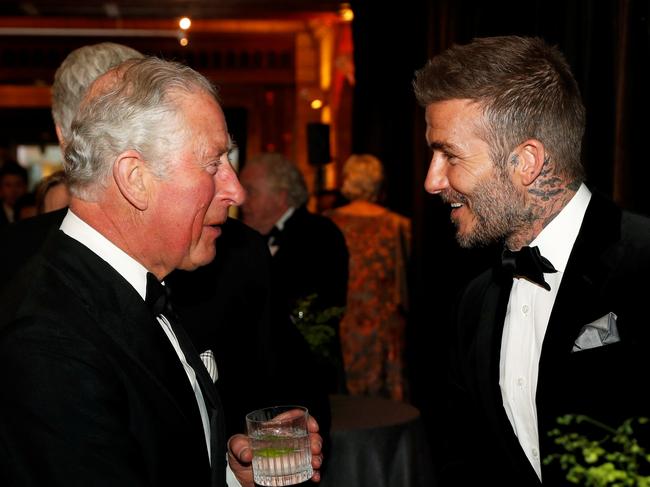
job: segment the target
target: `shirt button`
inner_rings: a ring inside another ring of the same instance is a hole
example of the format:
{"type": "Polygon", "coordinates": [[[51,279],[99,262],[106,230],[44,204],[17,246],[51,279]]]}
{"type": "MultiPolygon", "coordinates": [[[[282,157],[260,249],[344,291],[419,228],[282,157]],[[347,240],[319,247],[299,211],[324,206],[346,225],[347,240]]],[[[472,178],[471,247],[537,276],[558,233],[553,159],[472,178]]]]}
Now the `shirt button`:
{"type": "Polygon", "coordinates": [[[537,458],[539,456],[539,452],[537,448],[533,448],[532,451],[532,453],[533,457],[537,458]]]}
{"type": "Polygon", "coordinates": [[[519,387],[523,387],[525,385],[525,381],[524,378],[520,377],[517,380],[517,384],[519,387]]]}
{"type": "Polygon", "coordinates": [[[523,314],[526,316],[528,314],[529,310],[529,306],[527,305],[523,305],[521,309],[523,314]]]}

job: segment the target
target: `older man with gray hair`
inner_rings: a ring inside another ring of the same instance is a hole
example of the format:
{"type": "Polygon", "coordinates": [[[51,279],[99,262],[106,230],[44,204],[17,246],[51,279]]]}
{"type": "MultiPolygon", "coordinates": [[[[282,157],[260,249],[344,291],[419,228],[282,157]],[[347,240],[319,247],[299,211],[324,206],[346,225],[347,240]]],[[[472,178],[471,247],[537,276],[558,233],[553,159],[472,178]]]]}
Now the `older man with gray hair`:
{"type": "MultiPolygon", "coordinates": [[[[152,58],[130,60],[100,77],[85,95],[67,141],[65,159],[72,199],[61,229],[19,273],[11,290],[0,299],[0,384],[5,394],[0,406],[1,473],[7,485],[161,485],[226,486],[226,457],[222,410],[214,386],[178,319],[165,301],[166,292],[163,280],[173,269],[194,269],[211,261],[229,206],[241,204],[244,194],[228,158],[231,143],[222,110],[211,83],[189,67],[152,58]]],[[[253,486],[250,445],[243,436],[231,439],[229,461],[237,480],[244,486],[253,486]]],[[[313,466],[320,467],[320,435],[312,433],[313,466]]]]}

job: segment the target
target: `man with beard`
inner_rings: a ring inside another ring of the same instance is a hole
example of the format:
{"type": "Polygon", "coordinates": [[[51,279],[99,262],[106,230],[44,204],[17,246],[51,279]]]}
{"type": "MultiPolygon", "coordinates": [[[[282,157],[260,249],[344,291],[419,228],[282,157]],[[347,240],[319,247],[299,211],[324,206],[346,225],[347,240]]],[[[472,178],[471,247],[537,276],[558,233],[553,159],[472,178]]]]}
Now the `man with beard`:
{"type": "Polygon", "coordinates": [[[470,282],[455,307],[448,376],[445,457],[440,470],[444,485],[558,485],[565,474],[542,460],[553,452],[554,444],[548,433],[562,414],[583,414],[615,427],[630,417],[648,415],[650,402],[635,378],[650,374],[650,362],[646,357],[650,337],[645,302],[650,290],[645,277],[650,269],[650,220],[618,209],[612,202],[588,189],[580,160],[585,114],[578,86],[561,52],[538,39],[513,36],[477,39],[467,45],[455,46],[435,57],[415,74],[415,95],[426,112],[426,140],[433,153],[424,188],[450,205],[458,243],[467,248],[502,242],[502,261],[470,282]]]}

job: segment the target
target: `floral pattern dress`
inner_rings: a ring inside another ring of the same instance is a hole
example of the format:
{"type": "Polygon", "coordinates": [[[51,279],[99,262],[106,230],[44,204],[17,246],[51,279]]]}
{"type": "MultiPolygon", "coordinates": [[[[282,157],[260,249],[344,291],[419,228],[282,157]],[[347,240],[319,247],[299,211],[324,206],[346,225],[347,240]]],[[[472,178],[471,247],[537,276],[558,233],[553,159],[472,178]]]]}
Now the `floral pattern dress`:
{"type": "Polygon", "coordinates": [[[363,205],[349,205],[332,210],[326,213],[340,228],[345,237],[350,256],[347,307],[340,325],[340,333],[348,393],[355,395],[378,396],[404,400],[407,392],[404,362],[406,311],[408,306],[406,270],[410,249],[411,223],[409,219],[380,206],[369,203],[363,205]]]}

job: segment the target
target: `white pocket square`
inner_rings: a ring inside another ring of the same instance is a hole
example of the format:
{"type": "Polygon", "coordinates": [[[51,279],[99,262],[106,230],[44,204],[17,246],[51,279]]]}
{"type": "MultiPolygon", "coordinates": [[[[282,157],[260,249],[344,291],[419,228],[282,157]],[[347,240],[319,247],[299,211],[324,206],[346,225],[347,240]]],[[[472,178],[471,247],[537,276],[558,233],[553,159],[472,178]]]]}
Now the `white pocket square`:
{"type": "Polygon", "coordinates": [[[212,350],[208,349],[200,354],[200,357],[208,372],[213,382],[216,382],[218,378],[218,371],[216,361],[212,350]]]}
{"type": "Polygon", "coordinates": [[[611,312],[591,323],[583,326],[578,337],[573,346],[572,352],[577,352],[583,350],[600,347],[606,345],[615,343],[620,341],[616,322],[617,316],[611,312]]]}

